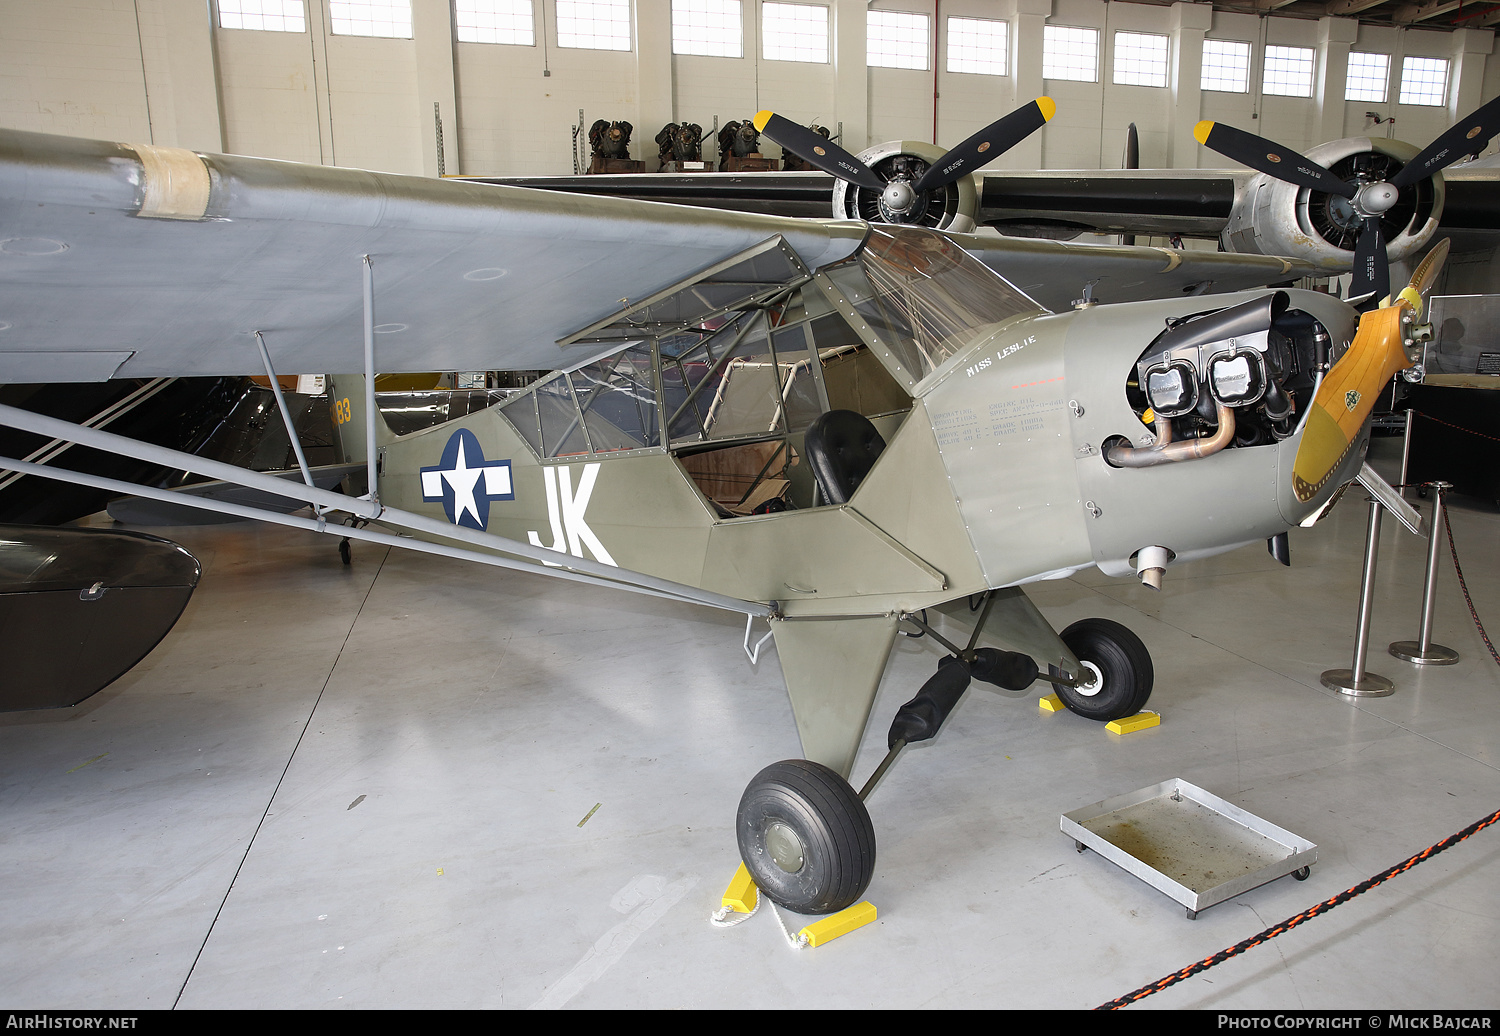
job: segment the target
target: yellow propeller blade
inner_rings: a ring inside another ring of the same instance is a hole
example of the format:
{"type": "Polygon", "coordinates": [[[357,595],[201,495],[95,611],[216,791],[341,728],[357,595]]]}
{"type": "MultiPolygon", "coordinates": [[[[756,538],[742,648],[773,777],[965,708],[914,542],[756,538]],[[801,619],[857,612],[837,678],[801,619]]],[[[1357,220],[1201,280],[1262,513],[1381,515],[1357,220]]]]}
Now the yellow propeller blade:
{"type": "Polygon", "coordinates": [[[1322,489],[1351,448],[1386,382],[1398,371],[1412,366],[1403,346],[1405,336],[1402,319],[1410,304],[1401,298],[1394,305],[1363,314],[1351,347],[1326,375],[1315,398],[1293,466],[1293,488],[1298,501],[1308,502],[1322,489]]]}
{"type": "Polygon", "coordinates": [[[1447,258],[1450,248],[1450,239],[1445,237],[1437,242],[1418,266],[1412,276],[1410,286],[1423,295],[1431,288],[1447,258]]]}
{"type": "Polygon", "coordinates": [[[1405,350],[1406,330],[1402,323],[1408,309],[1418,318],[1423,310],[1423,295],[1433,286],[1450,250],[1450,240],[1444,237],[1432,248],[1414,272],[1407,287],[1380,308],[1362,315],[1351,347],[1326,375],[1312,404],[1305,431],[1293,465],[1294,491],[1299,501],[1306,503],[1322,489],[1352,446],[1384,385],[1395,373],[1413,365],[1405,350]]]}

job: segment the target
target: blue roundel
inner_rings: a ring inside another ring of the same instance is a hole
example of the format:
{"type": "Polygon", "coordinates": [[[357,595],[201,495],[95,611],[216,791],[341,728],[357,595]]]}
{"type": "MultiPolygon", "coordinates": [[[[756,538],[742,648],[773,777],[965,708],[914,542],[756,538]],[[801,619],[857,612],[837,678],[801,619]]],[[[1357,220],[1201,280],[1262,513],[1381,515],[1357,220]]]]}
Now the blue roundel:
{"type": "Polygon", "coordinates": [[[424,502],[442,502],[447,519],[453,524],[482,531],[487,528],[491,500],[514,500],[510,459],[487,461],[477,436],[467,428],[459,428],[449,437],[438,465],[419,469],[424,502]]]}

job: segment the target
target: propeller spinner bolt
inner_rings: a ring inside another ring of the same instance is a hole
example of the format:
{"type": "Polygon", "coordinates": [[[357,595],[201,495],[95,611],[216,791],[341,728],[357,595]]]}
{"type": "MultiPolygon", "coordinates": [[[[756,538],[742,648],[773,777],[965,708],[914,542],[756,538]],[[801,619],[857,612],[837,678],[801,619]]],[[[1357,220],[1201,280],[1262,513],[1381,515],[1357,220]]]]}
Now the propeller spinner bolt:
{"type": "Polygon", "coordinates": [[[1389,183],[1381,181],[1360,187],[1357,197],[1357,205],[1364,212],[1370,215],[1379,215],[1389,210],[1398,201],[1399,191],[1389,183]]]}

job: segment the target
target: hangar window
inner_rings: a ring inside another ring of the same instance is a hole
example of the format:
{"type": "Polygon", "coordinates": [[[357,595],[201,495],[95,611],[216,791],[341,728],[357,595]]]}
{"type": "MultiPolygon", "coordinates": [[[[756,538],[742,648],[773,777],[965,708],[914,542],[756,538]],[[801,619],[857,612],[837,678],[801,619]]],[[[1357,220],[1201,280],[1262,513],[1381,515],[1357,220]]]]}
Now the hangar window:
{"type": "Polygon", "coordinates": [[[1118,85],[1137,85],[1155,87],[1165,87],[1168,83],[1168,37],[1164,35],[1123,32],[1116,32],[1114,38],[1113,82],[1118,85]]]}
{"type": "Polygon", "coordinates": [[[1386,102],[1390,58],[1387,54],[1350,52],[1348,59],[1345,99],[1381,103],[1386,102]]]}
{"type": "Polygon", "coordinates": [[[306,30],[303,0],[218,0],[219,24],[220,28],[294,32],[302,32],[306,30]]]}
{"type": "Polygon", "coordinates": [[[1441,106],[1446,103],[1449,63],[1446,59],[1409,56],[1403,59],[1401,87],[1399,101],[1403,104],[1441,106]]]}
{"type": "Polygon", "coordinates": [[[1097,82],[1098,76],[1099,30],[1092,28],[1046,25],[1044,29],[1043,77],[1049,79],[1097,82]]]}
{"type": "Polygon", "coordinates": [[[454,10],[456,35],[460,42],[471,42],[530,46],[534,45],[534,16],[532,0],[456,0],[454,10]]]}
{"type": "Polygon", "coordinates": [[[996,20],[950,17],[947,22],[947,71],[952,72],[997,75],[1007,75],[1008,35],[1008,22],[996,20]]]}
{"type": "Polygon", "coordinates": [[[629,0],[556,0],[557,42],[559,47],[627,51],[631,49],[629,0]]]}
{"type": "Polygon", "coordinates": [[[1248,93],[1251,43],[1241,41],[1204,39],[1204,46],[1200,89],[1208,91],[1248,93]]]}
{"type": "Polygon", "coordinates": [[[867,66],[925,70],[929,68],[928,50],[929,46],[929,18],[924,14],[896,11],[881,11],[869,10],[867,14],[867,66]]]}
{"type": "Polygon", "coordinates": [[[1271,95],[1302,97],[1312,97],[1314,64],[1314,52],[1311,48],[1268,46],[1265,51],[1263,93],[1271,95]]]}
{"type": "Polygon", "coordinates": [[[829,59],[829,8],[821,5],[779,3],[768,0],[762,6],[762,27],[763,57],[768,60],[776,60],[827,63],[829,59]]]}
{"type": "Polygon", "coordinates": [[[412,21],[410,0],[329,0],[329,13],[332,32],[337,35],[344,35],[408,39],[412,37],[412,21]]]}
{"type": "Polygon", "coordinates": [[[672,45],[674,54],[715,56],[739,58],[743,56],[741,0],[672,0],[672,45]]]}

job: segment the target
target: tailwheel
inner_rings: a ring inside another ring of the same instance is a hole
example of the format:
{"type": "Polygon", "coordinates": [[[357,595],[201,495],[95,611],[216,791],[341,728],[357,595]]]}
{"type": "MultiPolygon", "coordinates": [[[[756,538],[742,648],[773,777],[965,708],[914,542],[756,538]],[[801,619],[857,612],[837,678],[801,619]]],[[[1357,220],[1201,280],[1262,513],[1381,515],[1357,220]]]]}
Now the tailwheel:
{"type": "Polygon", "coordinates": [[[842,910],[860,899],[873,877],[876,853],[873,825],[863,802],[851,786],[831,768],[807,760],[795,759],[776,762],[762,770],[747,786],[738,808],[737,835],[741,857],[760,891],[785,909],[804,914],[824,914],[842,910]]]}
{"type": "Polygon", "coordinates": [[[1054,684],[1060,700],[1072,711],[1087,718],[1103,721],[1119,719],[1139,713],[1149,698],[1154,682],[1154,671],[1150,656],[1144,644],[1131,630],[1119,623],[1104,618],[1091,618],[1074,623],[1061,632],[1061,639],[1083,664],[1085,674],[1094,676],[1092,683],[1076,687],[1054,684]]]}

